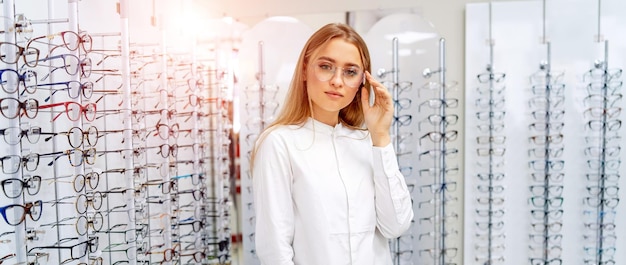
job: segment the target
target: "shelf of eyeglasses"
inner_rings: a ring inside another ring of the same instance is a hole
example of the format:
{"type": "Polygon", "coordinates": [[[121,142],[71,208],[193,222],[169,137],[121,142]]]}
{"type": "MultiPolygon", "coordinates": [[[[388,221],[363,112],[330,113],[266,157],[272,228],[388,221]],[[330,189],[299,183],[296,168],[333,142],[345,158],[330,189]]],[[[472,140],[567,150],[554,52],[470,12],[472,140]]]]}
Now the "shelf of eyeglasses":
{"type": "MultiPolygon", "coordinates": [[[[458,250],[460,250],[456,247],[449,247],[445,246],[444,248],[423,248],[417,250],[419,259],[423,262],[431,261],[435,260],[439,260],[442,258],[446,260],[457,258],[458,250]]],[[[426,263],[429,264],[431,263],[426,263]]]]}

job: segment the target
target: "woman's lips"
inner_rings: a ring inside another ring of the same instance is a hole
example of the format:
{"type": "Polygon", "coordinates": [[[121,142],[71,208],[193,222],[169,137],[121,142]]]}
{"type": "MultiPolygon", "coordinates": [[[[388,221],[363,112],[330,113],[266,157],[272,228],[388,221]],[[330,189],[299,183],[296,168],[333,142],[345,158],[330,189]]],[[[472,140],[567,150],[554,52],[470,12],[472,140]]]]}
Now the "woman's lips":
{"type": "Polygon", "coordinates": [[[335,98],[340,98],[344,96],[339,93],[333,92],[324,92],[330,97],[335,98]]]}

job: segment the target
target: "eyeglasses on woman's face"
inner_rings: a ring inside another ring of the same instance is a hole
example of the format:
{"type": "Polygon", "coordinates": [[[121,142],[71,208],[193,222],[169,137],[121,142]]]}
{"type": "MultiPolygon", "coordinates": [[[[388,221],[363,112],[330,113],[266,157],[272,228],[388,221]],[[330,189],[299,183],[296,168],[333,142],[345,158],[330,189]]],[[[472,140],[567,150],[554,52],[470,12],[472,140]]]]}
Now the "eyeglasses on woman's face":
{"type": "Polygon", "coordinates": [[[339,67],[332,63],[326,60],[318,60],[313,62],[311,66],[316,77],[319,81],[324,82],[331,80],[336,74],[337,70],[341,70],[340,74],[345,85],[352,88],[358,88],[364,81],[365,76],[363,70],[359,66],[355,65],[350,65],[343,67],[339,67]]]}

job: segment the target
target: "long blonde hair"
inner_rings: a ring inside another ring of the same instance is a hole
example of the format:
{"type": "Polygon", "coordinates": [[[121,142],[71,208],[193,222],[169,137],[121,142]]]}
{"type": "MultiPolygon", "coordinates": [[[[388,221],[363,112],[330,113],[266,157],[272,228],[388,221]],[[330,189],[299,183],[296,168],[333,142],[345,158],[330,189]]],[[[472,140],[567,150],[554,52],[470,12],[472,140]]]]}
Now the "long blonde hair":
{"type": "MultiPolygon", "coordinates": [[[[256,147],[262,142],[269,131],[280,125],[303,125],[309,117],[312,117],[312,107],[307,92],[305,77],[308,64],[311,56],[325,45],[331,40],[336,38],[340,38],[356,46],[359,52],[363,66],[366,71],[371,72],[371,62],[369,51],[365,42],[357,32],[348,25],[339,23],[331,23],[322,27],[318,30],[309,38],[300,54],[292,80],[280,113],[274,121],[265,130],[257,140],[257,144],[253,147],[251,159],[251,167],[252,167],[256,151],[256,147]]],[[[361,89],[359,89],[351,103],[339,112],[339,122],[348,127],[361,130],[364,122],[364,117],[361,104],[361,89]]],[[[371,85],[366,81],[362,88],[367,88],[371,85]]]]}

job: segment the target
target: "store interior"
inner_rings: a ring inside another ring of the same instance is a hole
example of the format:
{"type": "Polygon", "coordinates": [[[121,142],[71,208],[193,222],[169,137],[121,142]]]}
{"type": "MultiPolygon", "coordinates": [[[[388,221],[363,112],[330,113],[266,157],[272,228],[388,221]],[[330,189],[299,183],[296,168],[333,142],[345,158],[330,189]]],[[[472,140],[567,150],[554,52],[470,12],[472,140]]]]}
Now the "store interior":
{"type": "Polygon", "coordinates": [[[109,0],[1,0],[0,5],[0,65],[0,155],[2,192],[0,199],[0,264],[20,265],[59,264],[217,264],[260,265],[255,249],[255,218],[250,157],[256,139],[280,111],[302,46],[313,32],[327,23],[340,22],[351,26],[366,40],[372,59],[372,74],[388,88],[396,103],[391,131],[393,147],[413,200],[414,222],[404,235],[388,240],[393,265],[425,264],[442,265],[460,264],[607,265],[626,264],[626,227],[622,226],[626,205],[621,202],[621,164],[622,70],[626,61],[626,2],[621,0],[419,1],[319,1],[311,4],[299,1],[109,0]]]}

